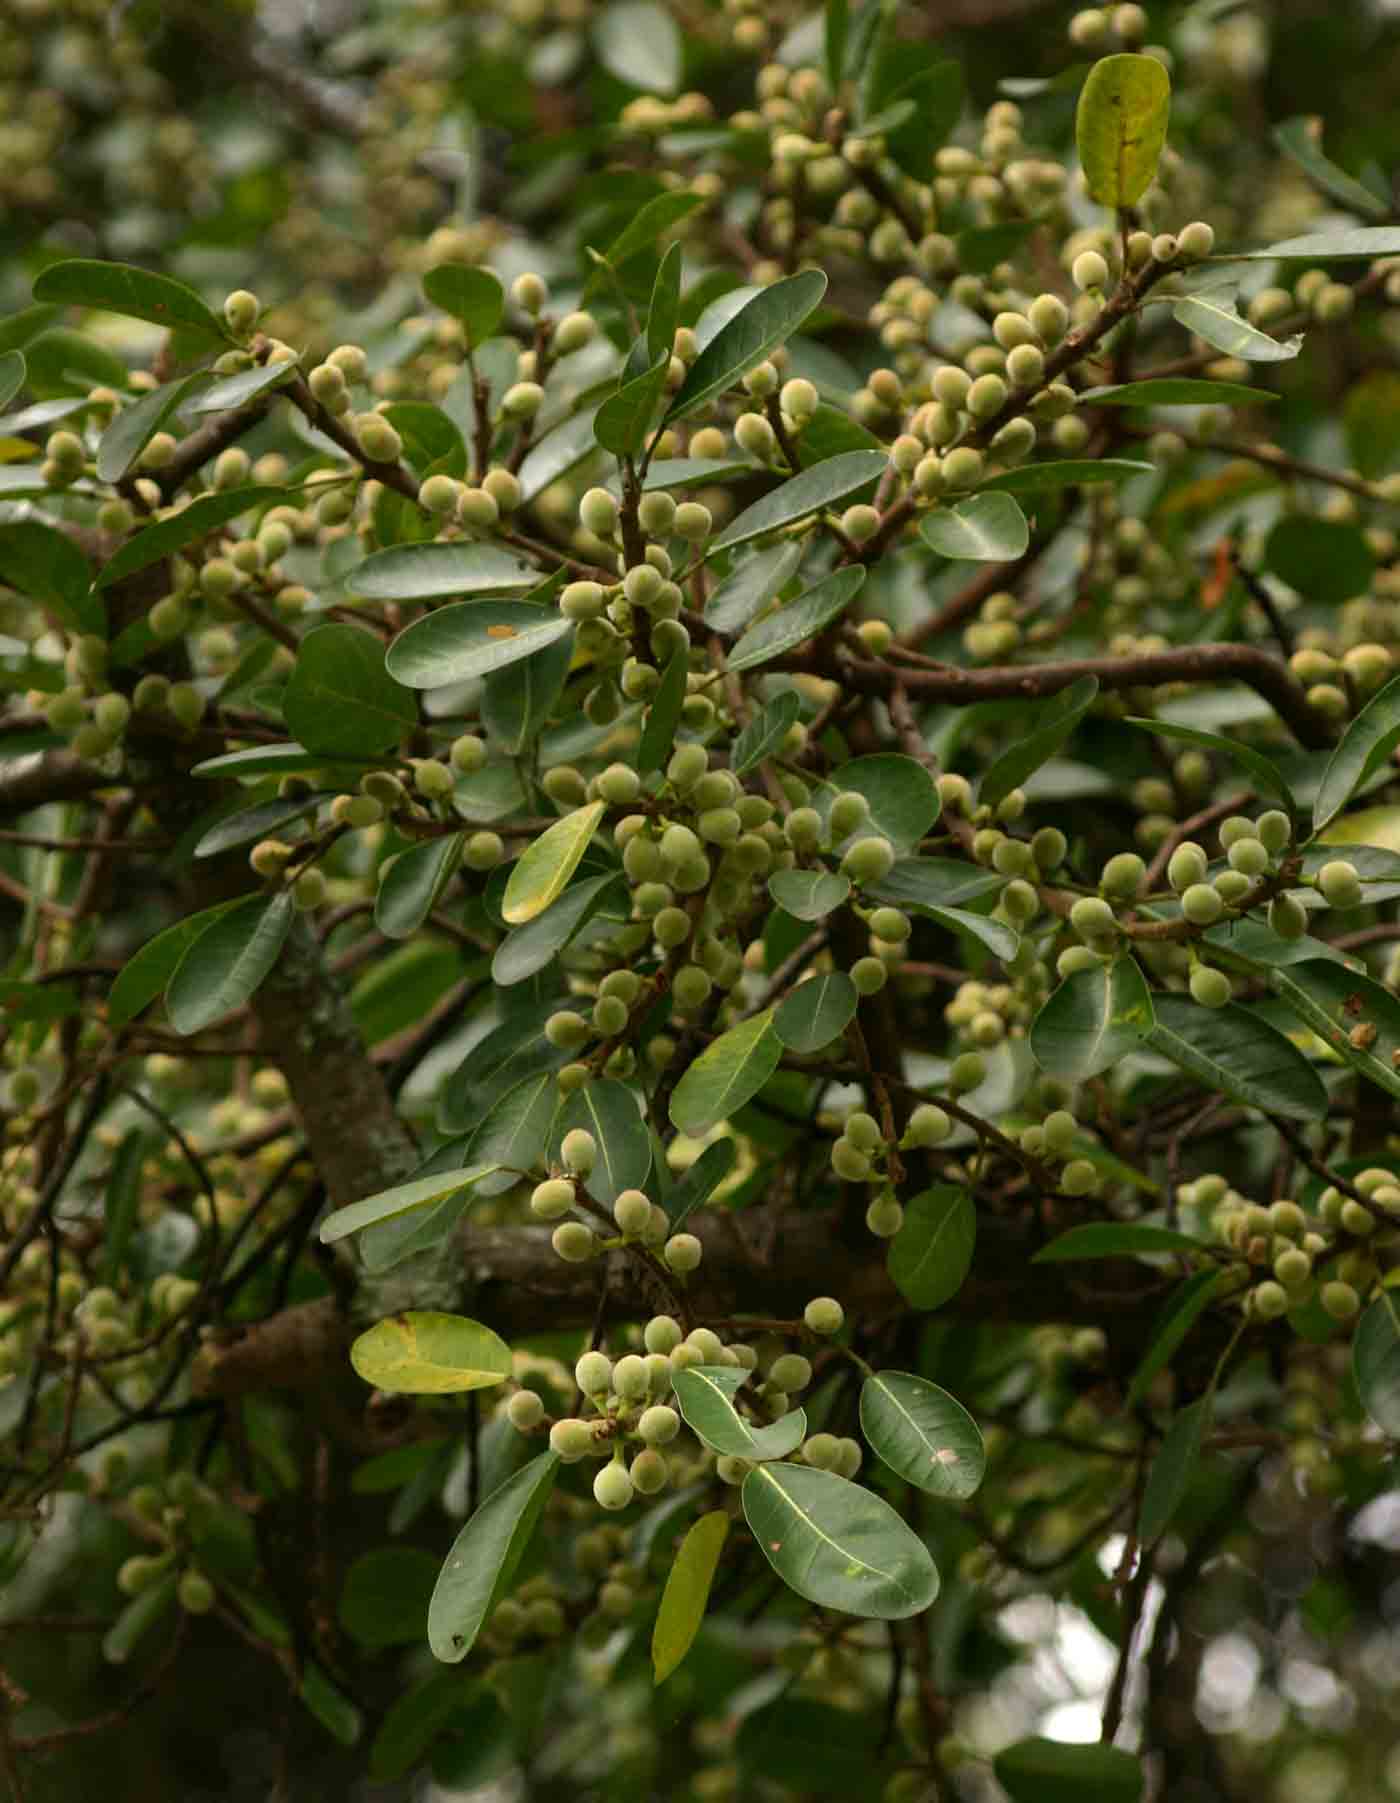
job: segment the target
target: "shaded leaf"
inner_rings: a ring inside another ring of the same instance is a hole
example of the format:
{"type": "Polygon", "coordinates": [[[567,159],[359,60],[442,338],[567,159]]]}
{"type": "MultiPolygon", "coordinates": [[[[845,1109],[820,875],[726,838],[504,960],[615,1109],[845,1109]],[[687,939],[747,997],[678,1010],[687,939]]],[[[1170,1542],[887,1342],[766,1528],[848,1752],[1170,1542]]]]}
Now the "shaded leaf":
{"type": "Polygon", "coordinates": [[[992,477],[979,485],[979,493],[1035,494],[1051,492],[1067,487],[1126,482],[1146,473],[1155,473],[1155,465],[1143,461],[1119,458],[1104,458],[1092,460],[1066,458],[1024,465],[992,477]]]}
{"type": "Polygon", "coordinates": [[[1144,1397],[1157,1374],[1165,1368],[1199,1317],[1209,1305],[1224,1281],[1225,1273],[1219,1268],[1196,1271],[1185,1280],[1167,1301],[1149,1337],[1148,1347],[1136,1370],[1124,1399],[1124,1411],[1132,1411],[1144,1397]]]}
{"type": "MultiPolygon", "coordinates": [[[[1327,1093],[1316,1071],[1292,1042],[1250,1009],[1231,1003],[1220,1009],[1204,1008],[1184,996],[1159,995],[1155,999],[1155,1024],[1147,1037],[1150,1046],[1189,1072],[1207,1089],[1220,1090],[1244,1104],[1299,1120],[1314,1120],[1326,1117],[1327,1093]]],[[[1347,974],[1340,966],[1331,966],[1346,980],[1347,974]]]]}
{"type": "Polygon", "coordinates": [[[1154,1027],[1153,998],[1133,956],[1123,955],[1107,966],[1101,964],[1076,972],[1061,982],[1037,1013],[1030,1032],[1030,1048],[1040,1068],[1069,1083],[1079,1082],[1105,1071],[1122,1058],[1140,1050],[1154,1027]]]}
{"type": "Polygon", "coordinates": [[[1375,571],[1375,557],[1360,527],[1294,514],[1283,517],[1272,529],[1265,544],[1264,566],[1309,601],[1338,604],[1368,591],[1375,571]]]}
{"type": "Polygon", "coordinates": [[[668,661],[648,707],[636,755],[635,767],[639,774],[646,775],[662,766],[674,748],[676,735],[688,690],[689,658],[686,649],[677,649],[668,661]]]}
{"type": "Polygon", "coordinates": [[[1078,404],[1125,406],[1229,406],[1276,401],[1279,397],[1269,390],[1240,383],[1193,378],[1173,378],[1167,377],[1105,386],[1084,390],[1078,397],[1078,404]]]}
{"type": "Polygon", "coordinates": [[[1318,833],[1339,813],[1354,793],[1387,761],[1400,742],[1400,676],[1386,684],[1349,723],[1341,739],[1329,758],[1314,802],[1313,831],[1318,833]]]}
{"type": "Polygon", "coordinates": [[[1181,1232],[1148,1223],[1096,1222],[1074,1227],[1062,1233],[1035,1254],[1032,1263],[1046,1263],[1172,1252],[1199,1253],[1202,1249],[1200,1242],[1181,1232]]]}
{"type": "Polygon", "coordinates": [[[977,1233],[976,1211],[969,1193],[955,1185],[941,1184],[919,1194],[906,1205],[903,1223],[891,1242],[888,1257],[890,1275],[902,1295],[917,1309],[935,1310],[959,1291],[970,1269],[977,1233]]]}
{"type": "Polygon", "coordinates": [[[729,633],[741,631],[781,590],[797,571],[805,548],[797,542],[783,542],[762,549],[745,559],[713,591],[705,605],[705,623],[715,631],[729,633]]]}
{"type": "Polygon", "coordinates": [[[97,476],[102,483],[114,484],[127,474],[153,435],[161,429],[191,393],[205,385],[210,380],[207,372],[199,371],[182,379],[164,384],[128,403],[116,413],[99,441],[96,463],[97,476]]]}
{"type": "Polygon", "coordinates": [[[1385,1288],[1366,1310],[1357,1324],[1352,1342],[1352,1370],[1359,1397],[1366,1411],[1385,1434],[1392,1438],[1400,1438],[1400,1317],[1393,1292],[1385,1288]]]}
{"type": "Polygon", "coordinates": [[[291,928],[294,906],[290,889],[254,895],[219,913],[185,949],[165,991],[166,1006],[174,1031],[188,1037],[245,1005],[272,969],[291,928]]]}
{"type": "Polygon", "coordinates": [[[707,1145],[682,1176],[665,1202],[672,1232],[677,1231],[687,1217],[705,1204],[713,1193],[732,1171],[737,1160],[738,1148],[734,1138],[722,1137],[707,1145]]]}
{"type": "Polygon", "coordinates": [[[418,710],[414,696],[387,671],[382,643],[372,632],[342,623],[329,623],[312,629],[300,642],[297,657],[282,695],[282,709],[288,728],[309,751],[328,756],[365,756],[388,750],[417,725],[418,710]]]}
{"type": "Polygon", "coordinates": [[[532,588],[538,580],[536,573],[514,556],[494,547],[456,542],[436,541],[398,546],[372,554],[349,572],[345,583],[356,594],[373,599],[407,601],[433,599],[462,594],[491,592],[505,594],[532,588]]]}
{"type": "Polygon", "coordinates": [[[1271,134],[1276,145],[1298,164],[1319,190],[1350,210],[1374,221],[1385,220],[1390,210],[1386,204],[1324,155],[1320,148],[1320,121],[1304,116],[1297,116],[1275,126],[1271,134]]]}
{"type": "Polygon", "coordinates": [[[1084,1803],[1087,1797],[1095,1803],[1137,1803],[1143,1792],[1143,1776],[1139,1757],[1115,1747],[1098,1743],[1069,1743],[1033,1737],[1019,1742],[997,1754],[993,1767],[997,1779],[1014,1803],[1084,1803]]]}
{"type": "Polygon", "coordinates": [[[801,700],[795,691],[786,690],[767,703],[738,733],[731,749],[731,770],[735,776],[744,774],[778,749],[799,717],[801,710],[801,700]]]}
{"type": "Polygon", "coordinates": [[[598,57],[611,74],[630,86],[648,92],[667,95],[677,92],[683,69],[683,44],[678,28],[664,8],[650,0],[618,0],[599,15],[592,31],[598,57]]]}
{"type": "Polygon", "coordinates": [[[977,797],[982,804],[995,806],[1061,749],[1098,696],[1098,679],[1091,675],[1081,677],[1031,712],[1019,732],[1017,742],[994,761],[981,780],[977,797]]]}
{"type": "Polygon", "coordinates": [[[1199,1459],[1201,1445],[1210,1417],[1211,1399],[1209,1395],[1177,1413],[1151,1466],[1144,1491],[1138,1526],[1139,1537],[1145,1544],[1154,1541],[1166,1530],[1186,1492],[1199,1459]]]}
{"type": "MultiPolygon", "coordinates": [[[[1269,983],[1294,1012],[1346,1063],[1393,1096],[1400,1097],[1400,1003],[1392,993],[1366,975],[1326,958],[1303,961],[1269,971],[1269,983]],[[1352,1035],[1357,1027],[1376,1030],[1368,1044],[1353,1040],[1352,1035]]],[[[1325,1108],[1314,1109],[1314,1118],[1325,1118],[1325,1108]]]]}
{"type": "Polygon", "coordinates": [[[1190,744],[1230,759],[1248,772],[1258,787],[1278,798],[1290,814],[1296,813],[1297,804],[1280,772],[1268,758],[1239,739],[1209,732],[1176,722],[1130,716],[1122,723],[1141,728],[1160,737],[1190,744]]]}
{"type": "Polygon", "coordinates": [[[695,1137],[724,1122],[759,1091],[778,1067],[783,1048],[773,1024],[773,1010],[769,1008],[715,1039],[684,1073],[671,1097],[669,1110],[672,1123],[682,1131],[695,1137]]]}
{"type": "Polygon", "coordinates": [[[273,486],[251,486],[201,495],[177,513],[143,529],[125,543],[103,567],[93,583],[96,588],[104,588],[127,577],[195,541],[241,515],[263,506],[286,501],[295,491],[273,486]]]}
{"type": "Polygon", "coordinates": [[[407,939],[417,932],[432,911],[458,868],[466,834],[457,833],[414,844],[396,855],[381,869],[375,903],[375,923],[378,930],[391,939],[407,939]]]}

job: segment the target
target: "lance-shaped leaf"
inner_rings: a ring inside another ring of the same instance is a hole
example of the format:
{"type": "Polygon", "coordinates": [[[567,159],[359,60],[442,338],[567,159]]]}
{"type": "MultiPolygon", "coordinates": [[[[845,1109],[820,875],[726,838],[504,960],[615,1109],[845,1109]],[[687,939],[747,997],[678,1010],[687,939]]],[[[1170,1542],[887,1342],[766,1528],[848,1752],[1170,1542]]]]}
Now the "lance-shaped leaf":
{"type": "Polygon", "coordinates": [[[979,493],[1036,494],[1052,492],[1066,488],[1125,482],[1147,473],[1155,473],[1155,466],[1143,461],[1119,458],[1092,459],[1058,459],[1024,465],[990,478],[980,485],[979,493]]]}
{"type": "Polygon", "coordinates": [[[1030,1048],[1040,1068],[1068,1083],[1080,1082],[1103,1071],[1140,1048],[1154,1026],[1153,998],[1134,958],[1125,954],[1107,966],[1099,965],[1075,972],[1058,986],[1037,1013],[1030,1032],[1030,1048]]]}
{"type": "Polygon", "coordinates": [[[753,553],[716,587],[705,604],[705,623],[715,631],[727,633],[740,632],[776,596],[796,572],[804,554],[803,544],[796,542],[781,542],[753,553]]]}
{"type": "Polygon", "coordinates": [[[1382,1291],[1361,1317],[1354,1332],[1352,1351],[1352,1370],[1361,1402],[1366,1411],[1387,1436],[1400,1439],[1400,1313],[1393,1290],[1382,1291]]]}
{"type": "Polygon", "coordinates": [[[976,1491],[985,1475],[986,1456],[982,1435],[971,1415],[946,1391],[922,1377],[902,1372],[880,1371],[867,1378],[862,1387],[859,1406],[861,1430],[874,1452],[895,1474],[932,1495],[951,1501],[963,1501],[976,1491]]]}
{"type": "Polygon", "coordinates": [[[98,479],[112,485],[126,475],[153,435],[160,430],[191,394],[209,381],[208,372],[200,371],[182,379],[164,384],[136,399],[118,411],[99,442],[96,464],[98,479]]]}
{"type": "Polygon", "coordinates": [[[1253,362],[1271,362],[1289,360],[1299,355],[1303,342],[1301,334],[1282,339],[1272,337],[1242,318],[1234,306],[1234,290],[1206,292],[1182,297],[1173,304],[1173,314],[1179,324],[1225,354],[1253,362]]]}
{"type": "Polygon", "coordinates": [[[661,767],[673,749],[687,693],[689,669],[689,658],[686,649],[677,649],[669,659],[648,707],[636,755],[635,767],[639,774],[645,775],[661,767]]]}
{"type": "Polygon", "coordinates": [[[778,1037],[789,1050],[802,1054],[814,1053],[838,1038],[855,1015],[859,1002],[859,992],[845,971],[835,970],[821,973],[802,983],[779,1003],[774,1016],[774,1028],[778,1037]]]}
{"type": "Polygon", "coordinates": [[[286,501],[296,492],[274,486],[249,486],[199,496],[177,513],[143,529],[125,543],[103,567],[95,580],[95,588],[104,588],[131,575],[199,539],[242,514],[273,503],[286,501]]]}
{"type": "Polygon", "coordinates": [[[715,1510],[699,1518],[689,1529],[676,1554],[666,1582],[653,1631],[651,1650],[655,1685],[661,1684],[683,1662],[701,1625],[729,1527],[729,1517],[724,1510],[715,1510]]]}
{"type": "Polygon", "coordinates": [[[1377,226],[1373,227],[1329,229],[1294,237],[1254,251],[1231,251],[1231,257],[1249,260],[1292,260],[1309,262],[1318,261],[1363,260],[1400,255],[1400,226],[1377,226]]]}
{"type": "Polygon", "coordinates": [[[765,705],[741,730],[734,740],[731,750],[731,770],[736,776],[744,774],[778,749],[801,713],[801,699],[793,690],[786,690],[765,705]]]}
{"type": "Polygon", "coordinates": [[[373,1225],[396,1219],[408,1213],[425,1209],[449,1196],[473,1186],[482,1178],[497,1171],[498,1165],[476,1164],[461,1169],[430,1174],[367,1197],[334,1211],[321,1222],[318,1235],[322,1243],[330,1244],[373,1225]]]}
{"type": "Polygon", "coordinates": [[[473,351],[494,334],[504,313],[504,291],[499,278],[488,268],[446,264],[429,269],[422,278],[423,291],[428,300],[458,322],[462,327],[467,347],[473,351]]]}
{"type": "Polygon", "coordinates": [[[803,520],[878,480],[889,464],[885,453],[872,450],[853,450],[823,460],[798,473],[746,509],[708,545],[709,556],[803,520]]]}
{"type": "Polygon", "coordinates": [[[1150,1223],[1105,1222],[1084,1224],[1067,1230],[1036,1253],[1032,1262],[1043,1263],[1174,1252],[1198,1253],[1203,1249],[1198,1241],[1183,1233],[1150,1223]]]}
{"type": "Polygon", "coordinates": [[[1320,832],[1341,810],[1347,802],[1390,757],[1400,741],[1400,676],[1384,686],[1355,716],[1328,761],[1314,802],[1313,831],[1320,832]]]}
{"type": "Polygon", "coordinates": [[[1276,401],[1279,397],[1268,389],[1254,388],[1242,383],[1184,377],[1176,378],[1166,377],[1098,387],[1083,391],[1078,397],[1078,405],[1106,405],[1127,407],[1170,406],[1230,406],[1276,401]]]}
{"type": "Polygon", "coordinates": [[[993,1767],[997,1780],[1014,1803],[1101,1803],[1139,1803],[1145,1786],[1140,1758],[1130,1752],[1102,1743],[1068,1743],[1036,1737],[1018,1742],[997,1755],[993,1767]]]}
{"type": "Polygon", "coordinates": [[[784,1048],[773,1024],[773,1011],[771,1007],[715,1039],[683,1074],[670,1100],[670,1117],[675,1127],[695,1137],[724,1121],[758,1092],[777,1068],[784,1048]]]}
{"type": "MultiPolygon", "coordinates": [[[[1328,958],[1306,960],[1268,972],[1271,986],[1340,1059],[1393,1096],[1400,1097],[1400,1000],[1370,977],[1328,958]]],[[[1326,1108],[1317,1108],[1311,1118],[1322,1118],[1326,1108]]]]}
{"type": "Polygon", "coordinates": [[[822,871],[789,870],[776,872],[769,878],[768,888],[773,900],[800,921],[814,922],[824,918],[840,907],[850,894],[850,882],[844,875],[822,871]]]}
{"type": "Polygon", "coordinates": [[[903,1223],[891,1242],[888,1257],[890,1275],[898,1289],[914,1307],[925,1310],[935,1309],[959,1291],[970,1269],[977,1233],[976,1211],[969,1193],[955,1185],[941,1184],[917,1195],[906,1205],[903,1223]]]}
{"type": "Polygon", "coordinates": [[[423,925],[452,879],[461,857],[465,835],[458,833],[412,845],[398,854],[382,869],[375,901],[375,923],[378,930],[393,939],[408,939],[423,925]]]}
{"type": "Polygon", "coordinates": [[[1272,135],[1276,145],[1298,164],[1316,187],[1351,211],[1374,221],[1386,220],[1391,210],[1389,204],[1326,157],[1320,149],[1320,120],[1299,115],[1275,126],[1272,135]]]}
{"type": "Polygon", "coordinates": [[[939,1575],[926,1546],[888,1503],[868,1490],[832,1473],[790,1463],[757,1465],[744,1480],[741,1495],[746,1521],[764,1555],[782,1580],[805,1601],[868,1619],[893,1620],[920,1614],[938,1596],[939,1575]]]}
{"type": "MultiPolygon", "coordinates": [[[[1231,1003],[1220,1009],[1203,1008],[1184,996],[1159,995],[1154,1001],[1155,1023],[1148,1037],[1150,1046],[1193,1075],[1208,1090],[1220,1090],[1246,1105],[1300,1120],[1316,1120],[1326,1116],[1327,1092],[1313,1067],[1292,1042],[1250,1009],[1231,1003]]],[[[1338,966],[1343,979],[1348,975],[1338,966]]]]}
{"type": "Polygon", "coordinates": [[[355,1339],[350,1349],[351,1364],[364,1381],[382,1390],[414,1394],[448,1394],[493,1387],[503,1382],[512,1372],[512,1356],[509,1346],[490,1329],[465,1317],[434,1311],[408,1311],[383,1319],[355,1339]]]}
{"type": "Polygon", "coordinates": [[[25,360],[20,350],[12,349],[0,354],[0,408],[8,406],[24,385],[26,374],[25,360]]]}
{"type": "Polygon", "coordinates": [[[1027,724],[1018,731],[1017,741],[996,759],[983,777],[979,790],[979,799],[984,805],[995,806],[1059,751],[1092,705],[1098,693],[1098,679],[1091,675],[1078,679],[1035,710],[1027,724]]]}
{"type": "Polygon", "coordinates": [[[558,1090],[554,1075],[563,1054],[546,1056],[544,1070],[537,1069],[498,1098],[489,1108],[472,1135],[468,1150],[473,1163],[492,1163],[500,1167],[500,1175],[481,1179],[482,1194],[491,1195],[511,1188],[519,1173],[528,1171],[542,1163],[558,1106],[558,1090]]]}
{"type": "Polygon", "coordinates": [[[617,889],[619,897],[624,893],[622,872],[609,872],[571,886],[545,911],[526,924],[510,932],[497,948],[492,961],[492,981],[499,987],[509,987],[523,981],[544,968],[604,905],[610,890],[617,889]]]}
{"type": "Polygon", "coordinates": [[[685,1219],[703,1205],[734,1168],[738,1151],[735,1139],[724,1137],[714,1141],[705,1147],[673,1189],[665,1204],[672,1231],[678,1230],[685,1219]]]}
{"type": "Polygon", "coordinates": [[[595,801],[568,813],[537,837],[511,869],[502,901],[502,916],[508,925],[517,926],[534,919],[562,894],[588,846],[606,810],[605,802],[595,801]]]}
{"type": "Polygon", "coordinates": [[[828,282],[822,271],[806,270],[761,290],[742,306],[701,350],[667,411],[667,420],[682,419],[725,390],[790,336],[820,303],[828,282]]]}
{"type": "Polygon", "coordinates": [[[1166,1302],[1150,1335],[1148,1346],[1136,1370],[1124,1399],[1124,1410],[1132,1410],[1142,1400],[1156,1375],[1167,1365],[1199,1317],[1214,1298],[1224,1281],[1226,1273],[1218,1268],[1195,1272],[1182,1283],[1166,1302]]]}
{"type": "Polygon", "coordinates": [[[966,933],[980,942],[1005,964],[1016,957],[1020,945],[1020,937],[1013,929],[1001,922],[967,910],[926,905],[919,910],[925,917],[935,921],[953,931],[966,933]]]}
{"type": "Polygon", "coordinates": [[[1152,56],[1122,53],[1104,58],[1093,65],[1080,93],[1076,116],[1076,144],[1089,195],[1098,203],[1116,210],[1134,206],[1151,184],[1166,137],[1171,97],[1170,79],[1163,64],[1152,56]]]}
{"type": "Polygon", "coordinates": [[[1201,1445],[1210,1420],[1211,1398],[1208,1394],[1176,1415],[1153,1461],[1144,1491],[1138,1526],[1139,1538],[1149,1544],[1166,1530],[1186,1492],[1199,1460],[1201,1445]]]}
{"type": "MultiPolygon", "coordinates": [[[[683,269],[683,250],[679,241],[670,245],[663,255],[654,280],[646,322],[647,350],[653,359],[671,353],[679,320],[680,294],[683,269]]],[[[687,195],[687,199],[700,203],[700,197],[687,195]]]]}
{"type": "Polygon", "coordinates": [[[1012,495],[1000,493],[978,494],[955,506],[937,509],[925,515],[919,525],[920,536],[938,555],[955,560],[1010,561],[1023,555],[1029,544],[1029,530],[1024,514],[1012,495]]]}
{"type": "Polygon", "coordinates": [[[133,266],[90,259],[72,259],[51,264],[34,280],[33,291],[35,301],[85,307],[137,318],[174,330],[186,330],[226,344],[232,338],[227,326],[192,289],[175,279],[133,266]]]}
{"type": "Polygon", "coordinates": [[[699,1366],[673,1372],[674,1389],[681,1415],[701,1440],[715,1452],[757,1462],[784,1458],[799,1446],[806,1433],[806,1412],[797,1408],[767,1426],[756,1426],[736,1411],[732,1398],[747,1379],[748,1371],[729,1367],[699,1366]]]}
{"type": "Polygon", "coordinates": [[[289,360],[254,367],[210,384],[191,396],[187,404],[187,411],[197,415],[231,410],[243,406],[256,397],[289,381],[298,371],[297,364],[289,360]]]}
{"type": "Polygon", "coordinates": [[[1278,798],[1290,814],[1296,813],[1297,804],[1287,784],[1273,763],[1252,747],[1238,740],[1175,722],[1130,716],[1123,723],[1168,739],[1191,744],[1232,760],[1249,773],[1257,786],[1278,798]]]}
{"type": "Polygon", "coordinates": [[[497,1602],[507,1593],[552,1489],[560,1462],[555,1454],[546,1451],[516,1472],[493,1492],[460,1531],[442,1567],[428,1607],[428,1641],[435,1658],[446,1663],[459,1663],[468,1653],[497,1602]]]}
{"type": "Polygon", "coordinates": [[[294,905],[290,889],[274,893],[252,895],[213,919],[185,951],[166,988],[166,1004],[172,1025],[179,1034],[189,1036],[245,1005],[275,964],[292,924],[294,905]]]}
{"type": "Polygon", "coordinates": [[[595,437],[601,447],[619,457],[631,457],[640,452],[652,427],[665,387],[670,355],[667,351],[640,375],[625,383],[598,408],[593,421],[595,437]]]}
{"type": "Polygon", "coordinates": [[[185,952],[216,918],[244,904],[244,898],[234,898],[177,922],[149,940],[125,964],[112,985],[107,1001],[107,1018],[112,1027],[125,1025],[160,994],[177,968],[185,952]]]}
{"type": "Polygon", "coordinates": [[[194,844],[192,855],[195,859],[205,859],[241,845],[278,834],[287,825],[315,811],[323,804],[334,799],[334,793],[330,790],[271,801],[236,811],[216,821],[194,844]]]}
{"type": "Polygon", "coordinates": [[[617,1079],[605,1078],[585,1083],[562,1103],[550,1131],[551,1155],[557,1159],[566,1133],[580,1127],[593,1135],[598,1157],[583,1184],[590,1197],[609,1207],[624,1190],[645,1187],[652,1162],[651,1137],[632,1091],[617,1079]]]}

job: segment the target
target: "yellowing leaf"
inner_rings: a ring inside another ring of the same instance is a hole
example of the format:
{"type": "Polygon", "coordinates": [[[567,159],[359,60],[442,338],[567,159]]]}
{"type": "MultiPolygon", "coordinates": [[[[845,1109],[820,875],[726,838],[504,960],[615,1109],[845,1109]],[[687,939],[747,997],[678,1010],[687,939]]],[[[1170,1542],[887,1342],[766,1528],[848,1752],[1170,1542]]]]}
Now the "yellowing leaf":
{"type": "Polygon", "coordinates": [[[355,1339],[349,1354],[356,1372],[367,1382],[383,1390],[417,1394],[444,1394],[491,1387],[500,1383],[512,1372],[511,1350],[491,1329],[461,1316],[431,1311],[410,1311],[388,1317],[355,1339]]]}
{"type": "Polygon", "coordinates": [[[598,800],[561,818],[536,839],[514,866],[506,886],[502,907],[503,919],[510,925],[522,925],[544,911],[563,891],[583,855],[605,811],[605,804],[598,800]]]}
{"type": "Polygon", "coordinates": [[[1101,59],[1090,71],[1080,95],[1076,117],[1077,148],[1091,198],[1103,205],[1118,208],[1133,206],[1152,182],[1165,140],[1170,106],[1170,81],[1164,66],[1152,56],[1124,54],[1101,59]]]}
{"type": "Polygon", "coordinates": [[[653,1632],[652,1655],[655,1684],[659,1685],[684,1661],[702,1622],[718,1563],[729,1528],[728,1513],[718,1509],[699,1518],[688,1531],[680,1547],[666,1583],[653,1632]]]}

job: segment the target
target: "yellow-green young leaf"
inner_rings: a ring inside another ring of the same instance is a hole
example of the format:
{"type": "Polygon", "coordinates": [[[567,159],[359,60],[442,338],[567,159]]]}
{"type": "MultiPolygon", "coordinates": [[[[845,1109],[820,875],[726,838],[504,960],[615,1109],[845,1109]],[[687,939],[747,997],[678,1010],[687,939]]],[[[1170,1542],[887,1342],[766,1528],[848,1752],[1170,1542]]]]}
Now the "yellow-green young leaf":
{"type": "Polygon", "coordinates": [[[496,1386],[511,1374],[511,1349],[489,1328],[463,1317],[431,1311],[411,1311],[388,1317],[355,1339],[349,1354],[356,1372],[367,1382],[382,1390],[418,1394],[445,1394],[496,1386]]]}
{"type": "Polygon", "coordinates": [[[1101,60],[1092,67],[1081,92],[1076,117],[1076,136],[1078,152],[1091,198],[1103,205],[1116,208],[1133,206],[1151,184],[1165,140],[1170,106],[1170,81],[1164,66],[1152,56],[1121,53],[1101,60]]]}
{"type": "Polygon", "coordinates": [[[681,1544],[666,1583],[653,1634],[652,1655],[655,1684],[660,1685],[684,1660],[701,1625],[717,1566],[728,1531],[729,1519],[726,1512],[718,1509],[701,1517],[692,1525],[681,1544]]]}
{"type": "Polygon", "coordinates": [[[605,803],[598,801],[569,813],[539,836],[516,863],[507,882],[502,905],[502,916],[509,925],[521,925],[539,915],[562,893],[588,845],[605,811],[605,803]]]}

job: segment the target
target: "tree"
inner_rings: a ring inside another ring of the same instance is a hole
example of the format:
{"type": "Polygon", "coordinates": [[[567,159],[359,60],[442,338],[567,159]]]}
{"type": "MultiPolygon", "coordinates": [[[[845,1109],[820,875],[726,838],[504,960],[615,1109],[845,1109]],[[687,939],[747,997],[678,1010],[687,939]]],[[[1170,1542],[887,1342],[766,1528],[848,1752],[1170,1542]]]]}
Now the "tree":
{"type": "MultiPolygon", "coordinates": [[[[1289,1798],[1390,1794],[1384,1571],[1400,1373],[1400,1033],[1395,314],[1400,258],[1384,126],[1324,152],[1317,121],[1278,110],[1300,78],[1216,9],[1167,19],[1121,4],[1011,42],[1000,10],[960,19],[967,74],[920,9],[688,12],[641,0],[473,14],[370,4],[326,39],[179,4],[161,16],[46,0],[0,39],[20,134],[0,189],[19,227],[0,335],[0,877],[6,950],[0,1276],[0,1767],[19,1803],[85,1794],[145,1748],[130,1795],[186,1795],[236,1728],[227,1794],[402,1796],[427,1771],[452,1795],[506,1781],[525,1797],[929,1797],[1235,1797],[1263,1779],[1289,1798]],[[1055,1679],[1042,1655],[1069,1623],[1105,1666],[1055,1679]],[[1211,1688],[1227,1629],[1259,1671],[1211,1688]]],[[[1394,29],[1336,54],[1384,68],[1394,29]]]]}

